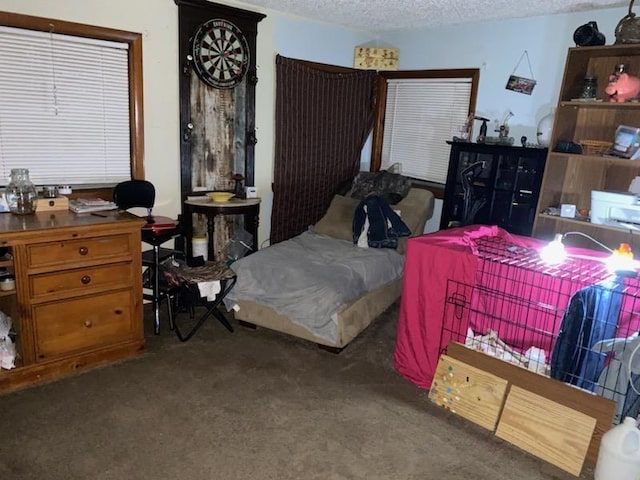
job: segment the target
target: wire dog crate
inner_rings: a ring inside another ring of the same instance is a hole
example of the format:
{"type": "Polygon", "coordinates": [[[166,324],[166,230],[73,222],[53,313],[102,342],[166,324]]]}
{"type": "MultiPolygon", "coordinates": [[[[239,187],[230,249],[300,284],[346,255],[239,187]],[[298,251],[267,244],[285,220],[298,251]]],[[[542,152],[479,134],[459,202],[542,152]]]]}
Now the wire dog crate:
{"type": "Polygon", "coordinates": [[[538,251],[510,245],[504,238],[484,237],[476,240],[478,264],[474,284],[453,280],[448,280],[440,345],[445,347],[452,340],[473,349],[578,387],[616,402],[614,424],[627,416],[638,417],[640,409],[640,280],[629,276],[610,274],[602,262],[586,258],[572,258],[559,266],[550,266],[541,261],[538,251]]]}

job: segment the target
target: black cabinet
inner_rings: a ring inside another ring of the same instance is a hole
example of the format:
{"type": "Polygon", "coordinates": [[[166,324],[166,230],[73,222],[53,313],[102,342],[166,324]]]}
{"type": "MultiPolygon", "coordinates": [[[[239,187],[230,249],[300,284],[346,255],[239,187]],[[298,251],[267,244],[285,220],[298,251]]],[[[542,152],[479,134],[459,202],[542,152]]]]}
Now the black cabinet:
{"type": "Polygon", "coordinates": [[[545,162],[547,149],[457,142],[448,142],[451,146],[451,151],[440,228],[442,229],[460,225],[479,224],[497,225],[512,233],[524,235],[531,235],[545,162]]]}

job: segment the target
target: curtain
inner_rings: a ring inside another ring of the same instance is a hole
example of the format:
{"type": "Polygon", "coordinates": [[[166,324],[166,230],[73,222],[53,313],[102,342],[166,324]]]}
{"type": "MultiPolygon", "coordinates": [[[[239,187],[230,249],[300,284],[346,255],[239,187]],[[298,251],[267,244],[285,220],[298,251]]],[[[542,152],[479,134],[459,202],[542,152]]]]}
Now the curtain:
{"type": "Polygon", "coordinates": [[[301,233],[320,219],[326,210],[339,184],[354,177],[359,172],[361,151],[372,126],[375,103],[376,72],[350,69],[319,64],[277,56],[276,61],[276,137],[274,166],[273,201],[270,244],[278,243],[301,233]]]}

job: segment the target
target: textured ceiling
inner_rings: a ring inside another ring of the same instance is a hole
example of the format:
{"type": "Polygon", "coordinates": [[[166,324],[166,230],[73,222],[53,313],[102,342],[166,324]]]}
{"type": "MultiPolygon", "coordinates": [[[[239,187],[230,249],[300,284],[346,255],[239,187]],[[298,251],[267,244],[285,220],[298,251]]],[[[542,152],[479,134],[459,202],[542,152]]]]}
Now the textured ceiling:
{"type": "Polygon", "coordinates": [[[628,0],[485,0],[242,0],[245,3],[360,30],[377,31],[422,27],[432,27],[493,19],[525,17],[592,10],[602,8],[629,6],[628,0]]]}

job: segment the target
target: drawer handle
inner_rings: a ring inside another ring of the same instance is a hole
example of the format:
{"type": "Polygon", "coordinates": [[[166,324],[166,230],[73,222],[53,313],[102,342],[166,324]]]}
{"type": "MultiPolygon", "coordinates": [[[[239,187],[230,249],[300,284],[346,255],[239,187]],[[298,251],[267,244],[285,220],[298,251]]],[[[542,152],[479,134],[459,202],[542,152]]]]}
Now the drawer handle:
{"type": "Polygon", "coordinates": [[[88,253],[88,248],[83,246],[79,248],[79,254],[83,256],[87,255],[88,253]]]}
{"type": "Polygon", "coordinates": [[[89,284],[91,281],[91,277],[87,275],[86,275],[81,278],[81,283],[85,285],[89,284]]]}
{"type": "Polygon", "coordinates": [[[87,328],[91,328],[92,326],[92,322],[89,320],[85,320],[84,322],[84,326],[87,328]]]}

